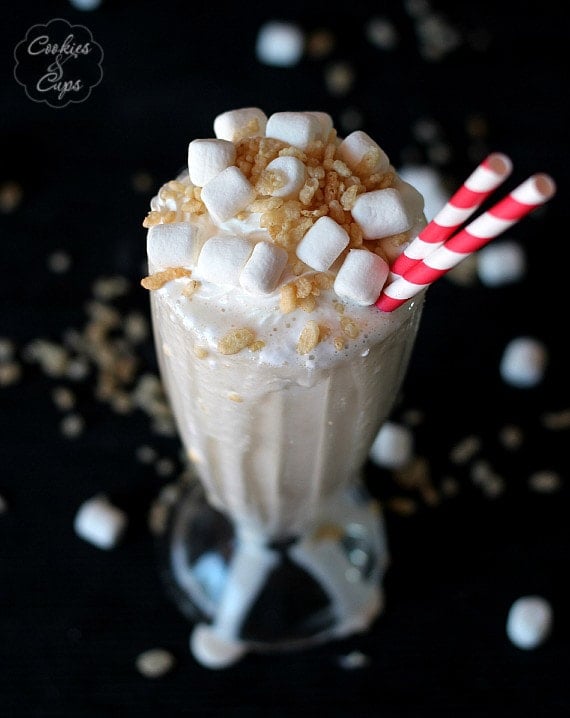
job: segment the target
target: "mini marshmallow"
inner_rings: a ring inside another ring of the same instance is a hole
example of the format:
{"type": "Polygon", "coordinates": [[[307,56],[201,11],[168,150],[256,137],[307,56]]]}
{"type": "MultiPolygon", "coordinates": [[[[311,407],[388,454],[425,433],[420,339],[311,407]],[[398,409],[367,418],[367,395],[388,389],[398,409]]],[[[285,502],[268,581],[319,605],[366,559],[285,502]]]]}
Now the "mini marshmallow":
{"type": "Polygon", "coordinates": [[[278,21],[270,21],[261,26],[257,35],[255,49],[257,58],[261,63],[272,66],[289,67],[296,65],[301,59],[304,48],[304,34],[300,27],[290,22],[278,21]]]}
{"type": "Polygon", "coordinates": [[[552,630],[552,609],[549,603],[543,598],[539,596],[525,596],[518,599],[512,604],[507,617],[506,630],[508,637],[515,646],[522,649],[533,649],[542,643],[552,630]]]}
{"type": "Polygon", "coordinates": [[[216,138],[232,142],[245,137],[255,137],[264,135],[267,122],[267,116],[262,110],[256,107],[248,107],[227,111],[217,116],[214,121],[213,127],[216,138]]]}
{"type": "Polygon", "coordinates": [[[499,286],[515,282],[523,278],[526,270],[525,252],[517,242],[508,240],[494,242],[477,252],[477,271],[480,281],[487,286],[499,286]]]}
{"type": "Polygon", "coordinates": [[[256,244],[250,257],[241,272],[239,281],[242,287],[253,294],[268,294],[274,291],[288,260],[288,253],[283,249],[266,241],[261,241],[256,244]]]}
{"type": "Polygon", "coordinates": [[[110,503],[106,496],[98,495],[84,502],[76,513],[74,521],[74,530],[78,536],[99,548],[108,550],[115,546],[125,530],[127,523],[127,518],[125,513],[110,503]]]}
{"type": "Polygon", "coordinates": [[[358,196],[352,209],[352,216],[361,228],[365,239],[374,239],[401,233],[409,229],[412,225],[412,221],[409,216],[401,194],[395,188],[389,188],[364,193],[358,196]]]}
{"type": "Polygon", "coordinates": [[[236,157],[236,149],[234,144],[229,141],[218,139],[197,139],[190,142],[188,150],[188,164],[190,181],[198,187],[202,187],[223,170],[234,164],[236,157]]]}
{"type": "Polygon", "coordinates": [[[252,252],[253,246],[249,240],[241,237],[227,235],[211,237],[204,243],[198,259],[196,270],[196,277],[220,285],[239,286],[240,275],[252,252]]]}
{"type": "Polygon", "coordinates": [[[330,217],[324,216],[317,220],[300,241],[296,249],[296,254],[299,259],[312,268],[318,271],[326,271],[348,245],[350,240],[348,233],[330,217]]]}
{"type": "Polygon", "coordinates": [[[238,167],[230,166],[218,174],[202,187],[201,198],[215,222],[221,223],[229,219],[245,208],[255,198],[255,191],[243,173],[238,167]]]}
{"type": "Polygon", "coordinates": [[[369,457],[374,463],[383,468],[394,469],[402,468],[410,462],[413,456],[413,436],[410,430],[406,427],[391,421],[386,421],[380,429],[373,443],[369,453],[369,457]]]}
{"type": "Polygon", "coordinates": [[[153,270],[160,270],[170,267],[188,267],[194,264],[197,247],[197,227],[188,222],[176,222],[172,223],[160,224],[150,227],[147,233],[147,255],[149,263],[153,270]]]}
{"type": "Polygon", "coordinates": [[[321,129],[320,135],[322,136],[319,138],[326,142],[330,133],[333,128],[333,119],[330,114],[324,112],[318,111],[308,111],[307,114],[311,115],[319,121],[321,129]]]}
{"type": "Polygon", "coordinates": [[[425,224],[425,201],[424,197],[417,188],[412,184],[397,177],[396,187],[402,198],[408,216],[415,222],[421,222],[425,224]]]}
{"type": "Polygon", "coordinates": [[[504,351],[500,361],[500,374],[506,383],[519,388],[529,388],[538,385],[543,377],[547,360],[547,351],[545,346],[536,339],[529,337],[519,337],[509,342],[504,351]]]}
{"type": "Polygon", "coordinates": [[[366,133],[360,130],[356,130],[348,135],[340,144],[337,151],[339,158],[347,164],[352,170],[356,171],[364,160],[366,163],[366,168],[369,174],[387,171],[390,165],[388,156],[374,140],[366,133]]]}
{"type": "Polygon", "coordinates": [[[285,181],[283,185],[269,192],[273,196],[287,198],[297,197],[305,182],[307,170],[305,165],[302,161],[295,157],[289,156],[282,156],[275,159],[267,165],[266,170],[270,172],[276,172],[279,178],[285,181]]]}
{"type": "Polygon", "coordinates": [[[342,264],[337,274],[334,284],[334,290],[340,296],[361,306],[373,305],[378,298],[389,274],[389,266],[381,257],[365,249],[351,249],[342,264]]]}
{"type": "Polygon", "coordinates": [[[321,138],[321,120],[311,112],[278,112],[271,115],[267,121],[266,132],[266,136],[283,141],[288,144],[304,150],[313,142],[321,138]]]}

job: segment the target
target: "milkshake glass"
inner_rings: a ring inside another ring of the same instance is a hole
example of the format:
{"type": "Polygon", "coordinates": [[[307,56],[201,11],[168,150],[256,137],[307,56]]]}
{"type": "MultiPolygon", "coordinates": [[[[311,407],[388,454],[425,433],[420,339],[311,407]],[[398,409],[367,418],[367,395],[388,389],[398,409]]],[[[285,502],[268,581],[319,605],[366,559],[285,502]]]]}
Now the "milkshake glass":
{"type": "MultiPolygon", "coordinates": [[[[243,281],[245,261],[236,254],[241,280],[231,280],[232,269],[224,266],[219,280],[212,281],[212,263],[200,258],[211,237],[269,244],[274,241],[262,212],[278,212],[283,206],[268,191],[264,174],[249,178],[258,193],[241,212],[222,220],[191,201],[208,194],[197,190],[186,173],[165,186],[153,201],[149,227],[171,223],[187,252],[186,271],[173,274],[161,237],[153,240],[160,251],[151,248],[149,228],[149,278],[159,277],[151,293],[151,314],[160,373],[189,462],[187,479],[169,499],[160,542],[166,583],[179,606],[195,623],[190,644],[197,660],[210,667],[229,666],[246,651],[296,648],[366,630],[382,609],[382,578],[389,561],[380,506],[366,491],[361,474],[376,435],[395,404],[411,356],[423,307],[423,292],[391,314],[351,297],[352,286],[338,294],[335,280],[351,248],[386,259],[425,224],[421,202],[396,176],[390,165],[391,186],[408,193],[407,231],[371,242],[344,224],[357,244],[348,246],[324,271],[299,261],[295,246],[282,242],[287,258],[273,284],[257,292],[243,281]],[[186,222],[193,227],[190,235],[184,234],[186,222]]],[[[326,176],[347,172],[345,163],[335,165],[331,150],[323,172],[316,170],[303,179],[320,178],[327,199],[326,176]]],[[[300,149],[295,156],[315,168],[327,143],[317,141],[313,156],[300,149]]],[[[290,146],[281,139],[270,140],[271,152],[289,156],[290,146]]],[[[341,146],[333,131],[328,130],[329,146],[341,146]]],[[[288,199],[293,210],[313,205],[288,199]]],[[[250,147],[263,145],[255,134],[250,147]]],[[[352,185],[342,183],[336,197],[352,185]]],[[[350,216],[345,208],[336,221],[350,216]]]]}

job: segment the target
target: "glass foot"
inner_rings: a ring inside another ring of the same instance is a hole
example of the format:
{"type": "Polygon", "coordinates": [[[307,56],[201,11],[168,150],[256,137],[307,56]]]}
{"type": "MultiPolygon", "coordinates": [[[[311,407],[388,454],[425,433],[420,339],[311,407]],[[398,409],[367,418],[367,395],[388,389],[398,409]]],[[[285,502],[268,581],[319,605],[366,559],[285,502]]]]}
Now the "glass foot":
{"type": "Polygon", "coordinates": [[[195,624],[190,643],[192,653],[199,662],[211,668],[221,668],[236,662],[245,652],[295,649],[366,630],[382,609],[382,581],[389,559],[383,522],[379,507],[362,486],[354,486],[324,503],[312,526],[304,534],[286,541],[272,542],[261,534],[243,533],[225,516],[209,505],[197,478],[162,493],[153,511],[160,517],[159,538],[160,570],[169,594],[183,613],[195,624]]]}

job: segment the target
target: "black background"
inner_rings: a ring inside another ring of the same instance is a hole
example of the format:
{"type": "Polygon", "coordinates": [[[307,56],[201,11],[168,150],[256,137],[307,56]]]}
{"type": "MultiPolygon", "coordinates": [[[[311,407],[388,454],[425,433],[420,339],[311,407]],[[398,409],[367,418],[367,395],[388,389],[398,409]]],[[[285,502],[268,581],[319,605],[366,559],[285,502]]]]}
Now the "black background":
{"type": "MultiPolygon", "coordinates": [[[[254,105],[273,111],[314,108],[330,112],[338,125],[346,106],[362,111],[362,128],[378,140],[397,166],[411,155],[430,161],[412,128],[421,117],[435,120],[453,155],[437,168],[454,187],[474,168],[474,141],[465,128],[469,117],[482,115],[489,125],[484,147],[508,153],[515,166],[505,192],[536,171],[550,172],[559,187],[554,200],[508,232],[523,245],[529,265],[524,280],[503,287],[461,286],[445,278],[430,288],[417,345],[395,418],[412,408],[421,410],[425,419],[415,430],[416,453],[428,459],[435,488],[450,474],[459,481],[459,493],[429,507],[410,491],[419,508],[411,517],[386,512],[392,564],[386,580],[387,608],[368,633],[300,653],[250,656],[226,671],[210,671],[197,664],[188,651],[189,625],[167,598],[159,580],[146,513],[166,479],[135,459],[136,448],[144,443],[177,460],[178,439],[154,436],[142,411],[120,417],[95,401],[88,380],[77,391],[86,429],[75,441],[63,438],[49,392],[56,383],[24,362],[21,382],[0,390],[0,491],[10,508],[0,519],[0,716],[293,716],[303,711],[331,716],[561,716],[570,714],[568,642],[568,430],[545,430],[541,415],[568,409],[566,288],[568,228],[567,77],[562,66],[569,40],[567,14],[558,3],[431,2],[460,33],[463,43],[436,62],[421,54],[415,21],[402,2],[340,4],[337,9],[313,3],[223,5],[208,3],[107,0],[95,12],[79,12],[63,1],[6,3],[0,31],[1,84],[0,182],[17,181],[23,188],[23,201],[12,213],[0,215],[0,335],[14,339],[19,352],[36,336],[59,341],[65,328],[85,323],[84,307],[96,277],[121,274],[133,282],[126,303],[148,315],[148,296],[138,285],[144,263],[145,231],[141,225],[151,196],[183,167],[189,139],[212,136],[212,118],[226,109],[254,105]],[[104,51],[104,78],[84,103],[56,109],[30,101],[13,77],[13,50],[30,25],[55,17],[86,25],[104,51]],[[263,20],[296,20],[307,33],[322,26],[334,31],[338,43],[326,61],[305,57],[293,68],[267,67],[254,58],[255,35],[263,20]],[[82,500],[105,491],[130,516],[127,534],[112,552],[103,552],[74,535],[73,518],[82,500]],[[537,592],[553,605],[554,625],[550,638],[533,652],[516,649],[505,635],[506,613],[516,597],[537,592]],[[550,357],[544,380],[534,389],[517,389],[502,382],[497,366],[506,342],[525,333],[546,344],[550,357]],[[470,479],[468,467],[454,467],[449,459],[451,448],[471,433],[482,439],[481,457],[505,479],[505,491],[493,501],[470,479]],[[136,672],[136,655],[157,645],[172,651],[178,663],[171,673],[153,682],[136,672]],[[373,14],[390,18],[398,30],[400,44],[390,52],[367,43],[362,29],[373,14]],[[331,96],[324,81],[325,66],[333,59],[350,60],[357,74],[353,88],[343,97],[331,96]],[[563,487],[552,495],[530,491],[527,478],[538,470],[556,471],[563,487]],[[521,428],[525,441],[517,451],[507,451],[497,436],[510,423],[521,428]],[[64,249],[74,261],[71,270],[61,276],[47,270],[46,257],[64,249]],[[348,670],[338,658],[356,650],[368,656],[368,665],[348,670]],[[150,173],[154,185],[146,192],[134,192],[131,176],[140,170],[150,173]]],[[[365,472],[371,490],[382,499],[401,494],[388,471],[369,465],[365,472]]],[[[150,339],[141,349],[141,371],[156,371],[150,339]]]]}

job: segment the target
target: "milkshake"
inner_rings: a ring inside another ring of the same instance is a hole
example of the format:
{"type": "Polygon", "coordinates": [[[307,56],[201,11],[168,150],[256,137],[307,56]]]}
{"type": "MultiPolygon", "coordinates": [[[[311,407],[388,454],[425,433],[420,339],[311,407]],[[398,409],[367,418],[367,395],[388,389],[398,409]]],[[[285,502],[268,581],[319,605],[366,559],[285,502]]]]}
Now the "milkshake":
{"type": "MultiPolygon", "coordinates": [[[[151,291],[151,312],[160,372],[185,450],[203,495],[203,504],[231,527],[231,557],[221,560],[219,547],[197,555],[186,545],[188,570],[196,574],[198,562],[218,556],[217,578],[186,583],[202,587],[190,598],[204,620],[194,631],[193,652],[206,664],[222,664],[259,640],[244,640],[244,621],[285,555],[319,584],[333,606],[333,620],[305,637],[338,636],[366,628],[381,608],[380,581],[387,559],[379,509],[360,487],[361,472],[374,438],[395,403],[410,358],[422,310],[423,294],[388,314],[373,306],[390,274],[390,265],[425,225],[422,196],[399,177],[380,145],[362,131],[339,138],[329,115],[321,112],[278,112],[268,118],[260,108],[243,108],[224,113],[214,119],[214,137],[190,141],[187,170],[160,189],[143,224],[147,229],[148,276],[141,283],[151,291]],[[357,544],[368,531],[368,569],[347,579],[352,560],[345,550],[349,533],[357,544]]],[[[179,562],[173,570],[181,584],[185,582],[179,562]]],[[[178,511],[178,539],[184,533],[178,511]]]]}

